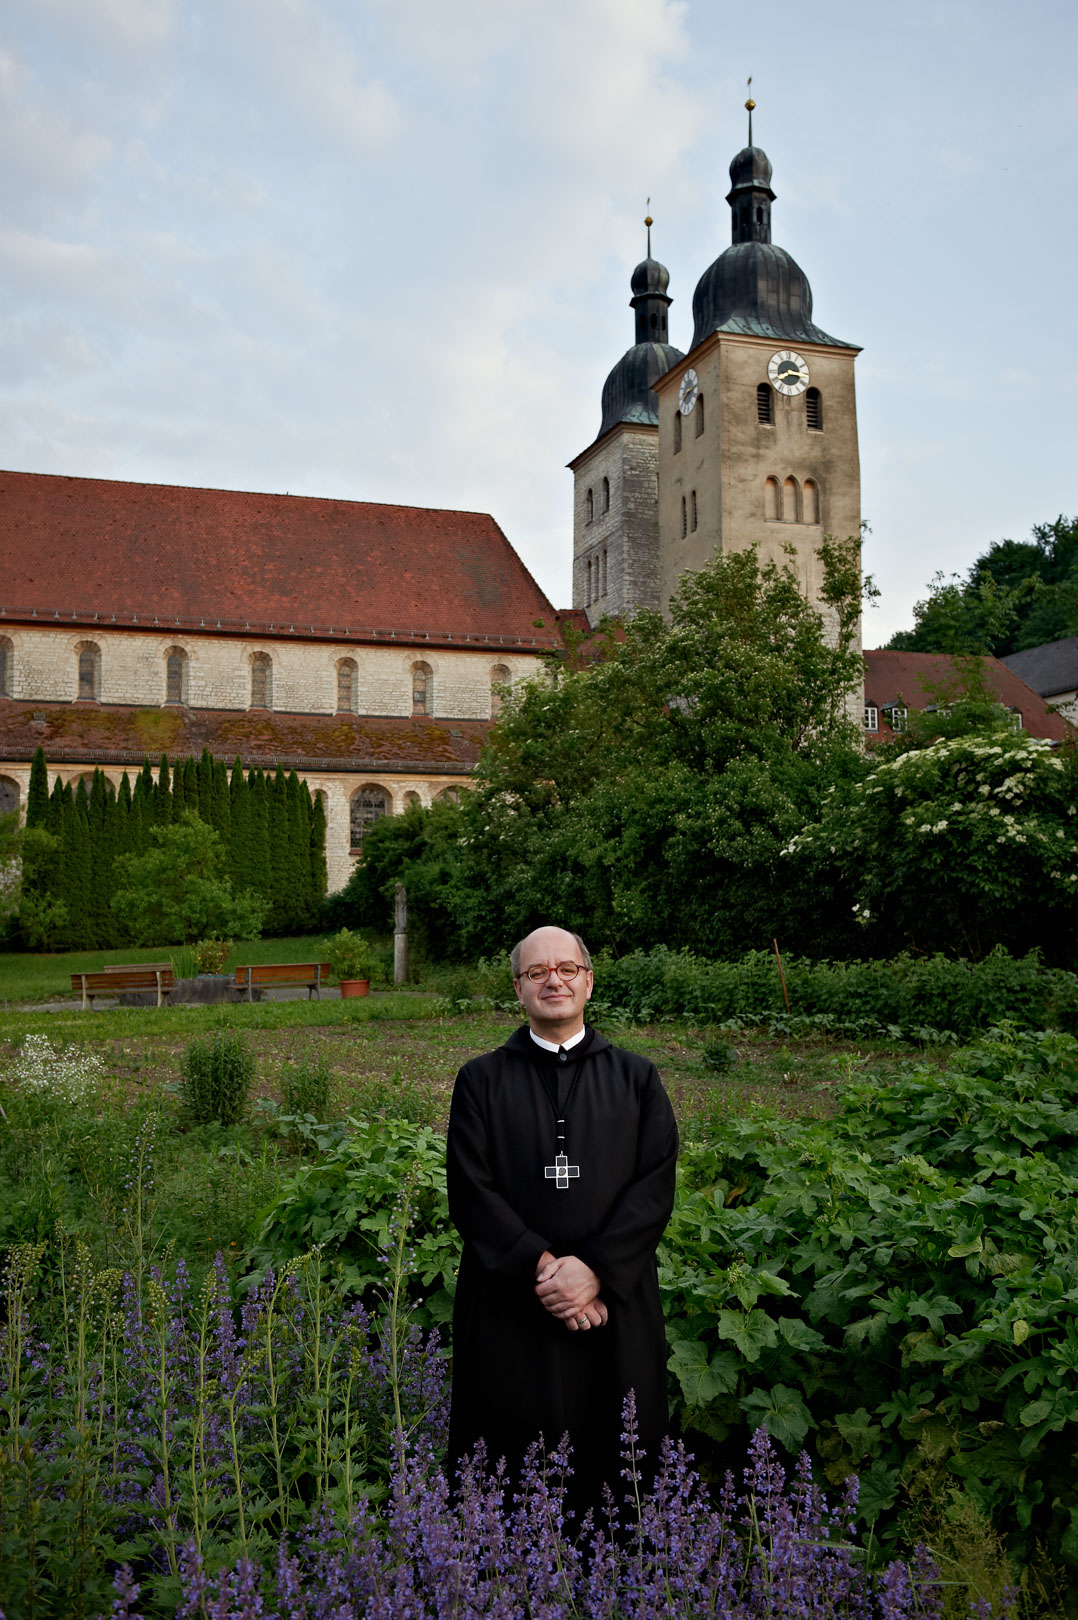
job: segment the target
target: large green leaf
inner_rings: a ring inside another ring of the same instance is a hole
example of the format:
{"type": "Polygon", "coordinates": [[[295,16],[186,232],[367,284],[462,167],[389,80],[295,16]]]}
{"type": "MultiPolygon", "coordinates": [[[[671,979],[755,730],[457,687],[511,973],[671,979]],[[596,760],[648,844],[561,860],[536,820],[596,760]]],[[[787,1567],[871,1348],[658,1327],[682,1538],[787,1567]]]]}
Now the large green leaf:
{"type": "Polygon", "coordinates": [[[799,1392],[782,1384],[777,1384],[768,1390],[755,1390],[742,1399],[741,1405],[753,1427],[764,1426],[773,1437],[791,1451],[800,1446],[814,1422],[799,1392]]]}

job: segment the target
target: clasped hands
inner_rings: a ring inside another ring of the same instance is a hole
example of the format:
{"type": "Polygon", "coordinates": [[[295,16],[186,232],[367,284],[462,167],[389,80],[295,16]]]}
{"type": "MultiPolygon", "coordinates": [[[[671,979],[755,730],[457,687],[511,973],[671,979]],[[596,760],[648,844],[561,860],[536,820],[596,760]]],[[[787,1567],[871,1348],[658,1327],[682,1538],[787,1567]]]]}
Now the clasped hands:
{"type": "Polygon", "coordinates": [[[569,1330],[575,1332],[605,1325],[608,1319],[608,1309],[599,1297],[600,1279],[593,1270],[577,1257],[569,1255],[558,1258],[545,1250],[537,1263],[535,1293],[546,1310],[564,1323],[569,1330]]]}

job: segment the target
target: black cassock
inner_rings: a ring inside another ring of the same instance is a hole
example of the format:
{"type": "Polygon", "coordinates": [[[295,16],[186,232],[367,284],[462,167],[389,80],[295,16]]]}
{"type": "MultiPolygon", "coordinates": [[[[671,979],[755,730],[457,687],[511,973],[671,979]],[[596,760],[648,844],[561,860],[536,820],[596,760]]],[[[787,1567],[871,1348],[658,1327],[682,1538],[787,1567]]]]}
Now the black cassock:
{"type": "Polygon", "coordinates": [[[653,1467],[668,1421],[665,1336],[654,1254],[673,1205],[678,1137],[672,1109],[653,1063],[610,1044],[592,1028],[564,1060],[543,1051],[522,1027],[499,1049],[468,1062],[457,1075],[446,1142],[450,1216],[464,1240],[453,1318],[453,1378],[449,1447],[451,1468],[484,1437],[491,1463],[504,1456],[515,1473],[529,1444],[542,1435],[549,1449],[568,1431],[573,1449],[575,1502],[595,1501],[605,1480],[620,1498],[621,1413],[625,1394],[635,1392],[641,1442],[653,1467]],[[573,1332],[543,1309],[534,1292],[536,1266],[542,1252],[580,1257],[597,1273],[610,1320],[604,1327],[573,1332]],[[561,1176],[556,1155],[564,1152],[561,1176]]]}

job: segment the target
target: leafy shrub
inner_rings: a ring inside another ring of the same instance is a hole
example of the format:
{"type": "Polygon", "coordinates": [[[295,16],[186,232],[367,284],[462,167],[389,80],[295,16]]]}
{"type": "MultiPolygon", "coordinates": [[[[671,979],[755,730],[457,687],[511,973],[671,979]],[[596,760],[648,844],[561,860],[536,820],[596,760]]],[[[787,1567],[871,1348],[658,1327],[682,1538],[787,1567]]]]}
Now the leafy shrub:
{"type": "Polygon", "coordinates": [[[220,1030],[204,1040],[189,1042],[181,1060],[182,1078],[178,1090],[185,1111],[194,1123],[232,1125],[244,1116],[255,1069],[255,1059],[244,1036],[235,1032],[220,1030]]]}
{"type": "Polygon", "coordinates": [[[430,1127],[392,1118],[351,1118],[347,1136],[334,1142],[329,1136],[317,1162],[302,1167],[287,1181],[269,1212],[252,1254],[257,1276],[318,1245],[341,1265],[341,1284],[353,1293],[370,1294],[384,1287],[394,1214],[407,1183],[414,1222],[413,1291],[423,1306],[416,1320],[440,1322],[449,1319],[460,1243],[449,1221],[445,1187],[445,1139],[430,1127]]]}
{"type": "MultiPolygon", "coordinates": [[[[863,1021],[862,1027],[883,1034],[917,1034],[926,1029],[968,1037],[1006,1019],[1027,1027],[1078,1030],[1078,975],[1043,966],[1035,952],[1018,959],[999,949],[980,962],[902,955],[889,960],[836,962],[790,957],[783,961],[793,1018],[828,1018],[832,1028],[863,1021]]],[[[614,960],[603,958],[596,965],[596,997],[601,1005],[614,1005],[639,1022],[665,1016],[715,1023],[756,1017],[787,1016],[775,957],[769,952],[751,952],[734,962],[712,961],[661,946],[614,960]]]]}
{"type": "Polygon", "coordinates": [[[332,1088],[332,1076],[326,1057],[320,1056],[313,1059],[304,1059],[296,1064],[285,1064],[282,1070],[281,1089],[284,1111],[291,1115],[312,1116],[317,1121],[323,1120],[328,1112],[332,1088]]]}
{"type": "Polygon", "coordinates": [[[223,940],[214,936],[195,942],[192,950],[196,973],[201,974],[220,974],[233,948],[231,941],[223,940]]]}
{"type": "Polygon", "coordinates": [[[736,1050],[725,1041],[714,1039],[706,1042],[703,1049],[703,1059],[708,1069],[715,1074],[726,1074],[733,1068],[737,1060],[736,1050]]]}
{"type": "Polygon", "coordinates": [[[685,1148],[678,1201],[660,1252],[660,1273],[683,1424],[717,1440],[740,1440],[761,1423],[792,1451],[806,1443],[832,1484],[859,1472],[861,1509],[887,1542],[896,1536],[904,1503],[958,1483],[1023,1558],[1040,1539],[1054,1556],[1078,1565],[1078,1490],[1072,1462],[1078,1439],[1078,1235],[1073,1214],[1078,1192],[1078,1041],[1066,1034],[997,1032],[942,1075],[926,1063],[890,1087],[861,1084],[845,1093],[837,1119],[800,1126],[758,1118],[722,1122],[712,1141],[685,1148]]]}

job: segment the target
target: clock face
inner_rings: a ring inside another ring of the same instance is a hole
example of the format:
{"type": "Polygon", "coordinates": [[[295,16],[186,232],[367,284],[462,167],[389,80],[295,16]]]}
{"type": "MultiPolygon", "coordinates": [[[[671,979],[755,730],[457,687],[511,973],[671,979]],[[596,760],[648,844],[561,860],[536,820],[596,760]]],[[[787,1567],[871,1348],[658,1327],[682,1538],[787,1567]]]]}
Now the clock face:
{"type": "Polygon", "coordinates": [[[773,355],[768,364],[768,378],[777,391],[788,396],[798,395],[806,389],[810,380],[809,369],[804,359],[794,351],[782,350],[773,355]]]}
{"type": "Polygon", "coordinates": [[[694,369],[689,368],[685,373],[680,383],[678,399],[679,411],[684,416],[691,414],[697,401],[699,390],[698,377],[694,369]]]}

